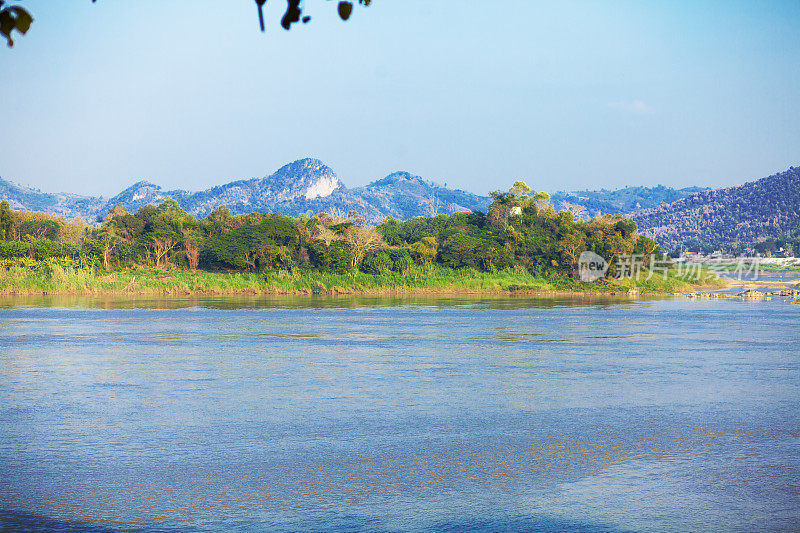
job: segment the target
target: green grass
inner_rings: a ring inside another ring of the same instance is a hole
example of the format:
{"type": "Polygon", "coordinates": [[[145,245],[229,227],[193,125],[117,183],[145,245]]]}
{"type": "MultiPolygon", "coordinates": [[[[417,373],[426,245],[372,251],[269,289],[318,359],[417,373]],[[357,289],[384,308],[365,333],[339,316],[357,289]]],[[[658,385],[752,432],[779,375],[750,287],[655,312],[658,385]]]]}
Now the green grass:
{"type": "Polygon", "coordinates": [[[706,288],[722,287],[726,283],[702,273],[703,283],[697,277],[689,280],[676,277],[674,271],[665,279],[661,273],[648,280],[646,270],[639,279],[606,280],[596,283],[583,283],[564,276],[536,276],[521,268],[488,273],[471,270],[454,270],[435,265],[414,268],[408,275],[393,273],[374,275],[357,272],[341,274],[310,271],[271,271],[265,273],[127,269],[107,272],[56,265],[43,269],[30,269],[18,266],[0,270],[0,294],[22,295],[51,294],[215,295],[269,294],[273,295],[350,294],[457,293],[471,294],[492,293],[547,293],[566,292],[589,293],[624,293],[637,288],[641,294],[658,294],[691,292],[702,286],[706,288]]]}

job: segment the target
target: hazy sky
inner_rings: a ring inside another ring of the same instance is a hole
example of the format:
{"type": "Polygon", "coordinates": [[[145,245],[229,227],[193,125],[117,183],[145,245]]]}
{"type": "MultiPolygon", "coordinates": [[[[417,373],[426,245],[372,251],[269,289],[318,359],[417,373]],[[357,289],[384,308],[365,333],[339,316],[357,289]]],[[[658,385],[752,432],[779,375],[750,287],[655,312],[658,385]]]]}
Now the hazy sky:
{"type": "Polygon", "coordinates": [[[520,177],[537,190],[615,187],[643,184],[728,186],[800,165],[800,1],[535,2],[531,0],[375,0],[370,8],[357,8],[349,22],[338,21],[335,1],[304,0],[311,22],[286,32],[279,26],[284,0],[268,1],[266,34],[259,33],[254,0],[138,0],[134,1],[26,0],[36,22],[13,49],[0,48],[2,127],[0,131],[0,177],[45,190],[113,195],[140,178],[170,188],[202,189],[231,180],[269,175],[285,163],[306,156],[318,157],[331,166],[348,186],[361,185],[399,169],[478,193],[506,187],[520,177]]]}

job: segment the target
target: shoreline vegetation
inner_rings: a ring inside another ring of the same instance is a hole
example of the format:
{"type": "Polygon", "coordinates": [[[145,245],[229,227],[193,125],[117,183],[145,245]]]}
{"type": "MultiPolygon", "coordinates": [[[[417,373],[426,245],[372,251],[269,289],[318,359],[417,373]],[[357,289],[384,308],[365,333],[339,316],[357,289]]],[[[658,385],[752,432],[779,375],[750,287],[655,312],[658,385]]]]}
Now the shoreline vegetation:
{"type": "Polygon", "coordinates": [[[13,267],[0,272],[0,295],[106,295],[129,296],[210,296],[283,295],[292,296],[315,295],[471,295],[509,294],[546,295],[569,294],[634,296],[683,294],[703,290],[714,290],[728,287],[729,281],[707,274],[688,280],[670,271],[666,279],[660,272],[646,281],[647,271],[643,272],[639,280],[632,278],[602,280],[594,283],[584,283],[565,276],[532,274],[521,268],[492,272],[482,272],[470,269],[455,270],[433,264],[412,276],[397,273],[371,274],[360,272],[334,273],[278,270],[264,273],[244,272],[212,272],[183,270],[127,269],[107,272],[90,268],[78,268],[54,264],[46,268],[33,270],[20,267],[13,267]]]}
{"type": "Polygon", "coordinates": [[[389,217],[376,225],[368,224],[358,212],[306,213],[293,217],[271,212],[232,216],[226,206],[215,207],[204,219],[196,219],[169,197],[159,205],[145,205],[132,214],[118,204],[99,225],[92,226],[43,213],[11,210],[8,202],[0,202],[0,295],[286,295],[543,294],[667,295],[722,288],[728,283],[701,266],[680,270],[661,250],[655,241],[638,233],[635,222],[618,215],[603,215],[584,221],[580,205],[556,211],[547,193],[534,193],[524,182],[516,181],[508,192],[494,191],[488,212],[458,212],[450,215],[438,214],[439,202],[432,196],[430,216],[399,220],[389,217]],[[601,278],[591,283],[579,281],[579,263],[587,251],[601,278]]]}

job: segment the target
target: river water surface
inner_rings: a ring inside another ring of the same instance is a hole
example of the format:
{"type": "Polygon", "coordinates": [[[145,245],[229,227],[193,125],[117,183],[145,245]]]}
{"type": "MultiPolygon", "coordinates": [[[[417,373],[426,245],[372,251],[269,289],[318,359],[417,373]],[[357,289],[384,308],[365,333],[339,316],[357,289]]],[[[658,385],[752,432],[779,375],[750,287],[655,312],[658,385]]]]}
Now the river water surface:
{"type": "Polygon", "coordinates": [[[613,531],[783,531],[800,529],[800,307],[777,297],[768,301],[661,299],[632,301],[551,298],[427,299],[224,299],[136,301],[41,299],[0,301],[0,528],[7,530],[114,531],[428,530],[613,531]]]}

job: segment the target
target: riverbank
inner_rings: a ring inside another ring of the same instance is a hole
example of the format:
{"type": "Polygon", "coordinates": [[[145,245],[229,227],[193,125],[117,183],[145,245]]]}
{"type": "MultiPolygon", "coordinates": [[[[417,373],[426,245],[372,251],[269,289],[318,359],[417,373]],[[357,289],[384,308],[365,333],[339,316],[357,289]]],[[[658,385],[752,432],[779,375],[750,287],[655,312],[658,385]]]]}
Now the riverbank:
{"type": "Polygon", "coordinates": [[[567,277],[534,275],[522,269],[512,269],[495,272],[480,272],[470,269],[454,270],[432,265],[420,272],[405,276],[394,272],[377,275],[354,272],[339,274],[311,271],[270,271],[265,273],[127,269],[109,272],[53,265],[45,269],[34,270],[16,267],[0,271],[0,294],[7,295],[231,295],[285,295],[344,294],[367,295],[416,294],[646,294],[652,295],[686,293],[704,289],[717,289],[727,287],[727,282],[705,273],[701,278],[679,278],[672,271],[665,280],[663,274],[654,275],[647,281],[647,271],[637,280],[632,278],[603,280],[595,283],[583,283],[567,277]]]}

